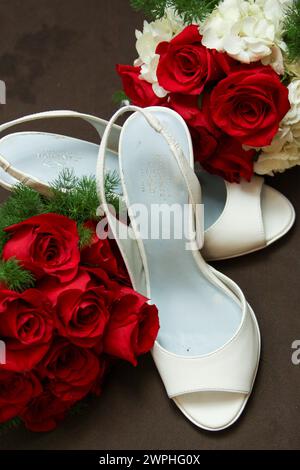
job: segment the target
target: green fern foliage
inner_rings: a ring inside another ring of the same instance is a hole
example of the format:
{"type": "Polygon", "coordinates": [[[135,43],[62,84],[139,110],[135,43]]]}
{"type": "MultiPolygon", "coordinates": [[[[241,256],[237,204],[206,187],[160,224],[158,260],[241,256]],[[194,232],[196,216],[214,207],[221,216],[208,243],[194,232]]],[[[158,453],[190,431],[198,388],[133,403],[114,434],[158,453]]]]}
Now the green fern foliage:
{"type": "Polygon", "coordinates": [[[146,15],[154,19],[162,18],[168,5],[168,0],[131,0],[131,4],[134,9],[138,11],[143,10],[146,15]]]}
{"type": "Polygon", "coordinates": [[[148,17],[155,19],[161,18],[164,16],[166,8],[171,7],[182,17],[187,24],[201,21],[218,5],[220,0],[131,0],[132,7],[137,10],[143,10],[148,17]]]}
{"type": "MultiPolygon", "coordinates": [[[[85,177],[80,178],[76,177],[72,171],[65,169],[54,182],[52,186],[53,193],[52,197],[47,203],[47,211],[62,214],[74,220],[80,225],[87,220],[97,220],[97,210],[99,205],[99,201],[96,188],[96,181],[94,177],[85,177]]],[[[105,188],[107,202],[117,207],[119,199],[116,193],[117,188],[119,184],[119,177],[114,173],[110,173],[106,175],[105,188]]]]}
{"type": "Polygon", "coordinates": [[[289,58],[292,62],[300,58],[300,0],[296,0],[293,5],[287,11],[284,24],[284,39],[287,45],[289,58]]]}
{"type": "Polygon", "coordinates": [[[77,228],[79,236],[80,242],[79,240],[80,248],[81,249],[90,246],[92,240],[92,236],[93,234],[92,230],[85,226],[84,223],[79,223],[78,225],[77,223],[77,228]]]}
{"type": "Polygon", "coordinates": [[[34,286],[35,279],[31,272],[28,271],[23,268],[16,259],[12,258],[6,261],[0,260],[0,284],[2,284],[9,289],[20,292],[25,290],[34,286]]]}
{"type": "Polygon", "coordinates": [[[77,178],[74,173],[68,170],[64,170],[54,182],[52,186],[53,195],[47,204],[48,211],[66,216],[80,223],[90,219],[93,220],[96,218],[96,211],[99,204],[96,188],[96,182],[94,178],[87,177],[77,178]]]}

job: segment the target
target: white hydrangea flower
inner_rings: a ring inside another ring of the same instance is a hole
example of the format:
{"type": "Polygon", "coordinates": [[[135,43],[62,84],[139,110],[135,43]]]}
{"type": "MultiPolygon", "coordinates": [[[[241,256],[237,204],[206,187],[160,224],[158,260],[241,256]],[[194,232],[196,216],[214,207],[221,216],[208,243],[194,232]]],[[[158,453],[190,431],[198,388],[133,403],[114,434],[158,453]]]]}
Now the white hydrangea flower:
{"type": "Polygon", "coordinates": [[[276,173],[281,173],[295,166],[300,165],[300,150],[298,146],[294,143],[286,143],[281,150],[275,151],[269,153],[265,152],[261,155],[256,163],[255,162],[254,169],[255,173],[262,175],[269,175],[273,176],[275,172],[276,173]]]}
{"type": "Polygon", "coordinates": [[[256,173],[261,174],[274,174],[274,172],[282,172],[289,168],[300,164],[300,79],[295,79],[288,85],[289,93],[289,100],[291,104],[291,108],[282,121],[278,132],[270,146],[263,148],[258,160],[255,164],[254,168],[256,173]]]}
{"type": "Polygon", "coordinates": [[[136,66],[141,66],[141,73],[140,78],[152,84],[154,92],[157,96],[162,97],[166,96],[168,92],[159,86],[156,73],[159,60],[159,56],[155,52],[159,43],[165,41],[171,41],[172,38],[184,29],[184,25],[183,21],[175,12],[173,8],[167,8],[165,16],[158,20],[151,22],[144,21],[143,31],[136,31],[136,48],[139,56],[135,63],[136,66]]]}
{"type": "Polygon", "coordinates": [[[250,63],[264,58],[264,62],[273,65],[275,70],[282,72],[283,68],[282,56],[280,50],[286,48],[282,38],[282,27],[285,9],[292,4],[292,0],[223,0],[219,5],[205,21],[200,27],[200,32],[203,36],[203,43],[206,47],[226,52],[232,57],[244,63],[250,63]]]}
{"type": "Polygon", "coordinates": [[[275,71],[278,75],[283,75],[285,71],[283,55],[281,49],[276,45],[274,45],[271,49],[271,53],[269,56],[262,58],[261,62],[265,65],[270,65],[275,71]]]}

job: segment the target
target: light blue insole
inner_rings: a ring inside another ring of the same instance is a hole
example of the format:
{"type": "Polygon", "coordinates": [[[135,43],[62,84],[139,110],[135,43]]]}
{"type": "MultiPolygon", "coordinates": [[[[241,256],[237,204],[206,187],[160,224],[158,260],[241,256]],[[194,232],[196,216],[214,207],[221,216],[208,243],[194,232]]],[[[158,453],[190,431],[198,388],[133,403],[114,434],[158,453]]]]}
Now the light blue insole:
{"type": "MultiPolygon", "coordinates": [[[[151,300],[158,306],[161,326],[158,340],[163,347],[174,353],[191,356],[209,353],[225,344],[233,335],[241,322],[241,310],[239,305],[221,289],[213,285],[201,272],[191,251],[186,250],[186,238],[174,239],[184,225],[181,215],[183,206],[188,203],[188,194],[181,174],[169,147],[161,136],[152,129],[142,116],[138,114],[131,117],[125,124],[120,148],[121,164],[130,205],[143,204],[150,215],[154,205],[173,205],[174,215],[171,219],[170,229],[171,239],[163,239],[162,233],[155,239],[144,239],[144,246],[148,263],[151,291],[151,300]]],[[[183,133],[180,122],[169,117],[167,113],[156,111],[155,115],[179,142],[183,133]]],[[[139,227],[143,237],[148,232],[146,223],[139,227]]]]}

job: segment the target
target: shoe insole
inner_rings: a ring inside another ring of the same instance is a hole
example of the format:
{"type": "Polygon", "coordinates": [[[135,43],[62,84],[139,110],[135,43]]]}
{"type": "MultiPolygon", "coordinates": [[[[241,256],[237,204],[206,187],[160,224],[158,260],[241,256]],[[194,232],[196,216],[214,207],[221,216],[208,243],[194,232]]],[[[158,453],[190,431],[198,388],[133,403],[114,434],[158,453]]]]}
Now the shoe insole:
{"type": "MultiPolygon", "coordinates": [[[[241,321],[241,309],[239,304],[223,290],[215,285],[202,274],[192,252],[186,249],[187,237],[177,237],[186,227],[186,218],[181,216],[184,206],[188,204],[188,193],[181,173],[168,145],[159,133],[154,131],[140,114],[134,114],[125,122],[120,141],[120,163],[131,209],[137,210],[136,222],[142,235],[148,266],[151,290],[151,300],[159,307],[161,327],[158,338],[159,343],[166,349],[174,353],[189,356],[196,356],[212,352],[223,345],[234,335],[241,321]],[[171,207],[173,212],[168,225],[166,211],[162,217],[158,216],[158,208],[162,210],[171,207]],[[159,231],[157,224],[160,217],[162,223],[159,231]],[[169,228],[171,237],[166,236],[169,228]]],[[[156,111],[155,115],[182,147],[184,152],[187,151],[181,122],[163,111],[156,111]]]]}

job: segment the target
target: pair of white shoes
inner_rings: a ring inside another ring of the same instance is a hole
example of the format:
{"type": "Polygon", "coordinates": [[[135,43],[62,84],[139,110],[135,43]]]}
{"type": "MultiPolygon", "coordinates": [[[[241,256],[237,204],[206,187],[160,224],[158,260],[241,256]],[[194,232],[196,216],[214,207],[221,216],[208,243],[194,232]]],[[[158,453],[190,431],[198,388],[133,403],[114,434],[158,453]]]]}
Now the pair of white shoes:
{"type": "Polygon", "coordinates": [[[158,306],[161,326],[152,354],[168,394],[189,420],[199,427],[213,431],[225,429],[234,423],[242,413],[251,393],[259,364],[261,343],[259,329],[255,315],[238,286],[231,280],[207,264],[202,255],[207,259],[223,259],[237,256],[261,249],[283,236],[295,222],[295,212],[289,201],[277,191],[265,185],[262,178],[254,177],[251,183],[229,184],[218,178],[204,173],[200,174],[201,185],[193,170],[193,153],[190,135],[186,124],[178,114],[166,108],[154,107],[143,109],[130,106],[119,110],[109,122],[95,117],[70,111],[55,111],[29,116],[0,126],[0,132],[20,123],[45,118],[68,117],[80,118],[90,123],[102,138],[100,146],[65,136],[36,132],[11,133],[0,140],[0,184],[9,190],[19,180],[45,194],[49,192],[49,182],[55,178],[63,167],[73,168],[78,176],[94,174],[97,157],[97,184],[100,200],[125,261],[134,288],[158,306]],[[189,228],[187,237],[147,237],[138,222],[137,212],[130,209],[142,205],[151,214],[152,207],[173,206],[175,216],[171,223],[171,234],[181,228],[183,208],[189,208],[185,225],[189,228]],[[124,199],[129,211],[130,218],[129,237],[118,237],[120,224],[106,204],[104,185],[105,172],[117,169],[120,174],[124,199]],[[129,111],[134,112],[122,128],[114,124],[120,115],[129,111]],[[205,211],[204,221],[198,206],[204,202],[205,211]],[[187,249],[187,239],[194,241],[193,249],[187,249]]]}

